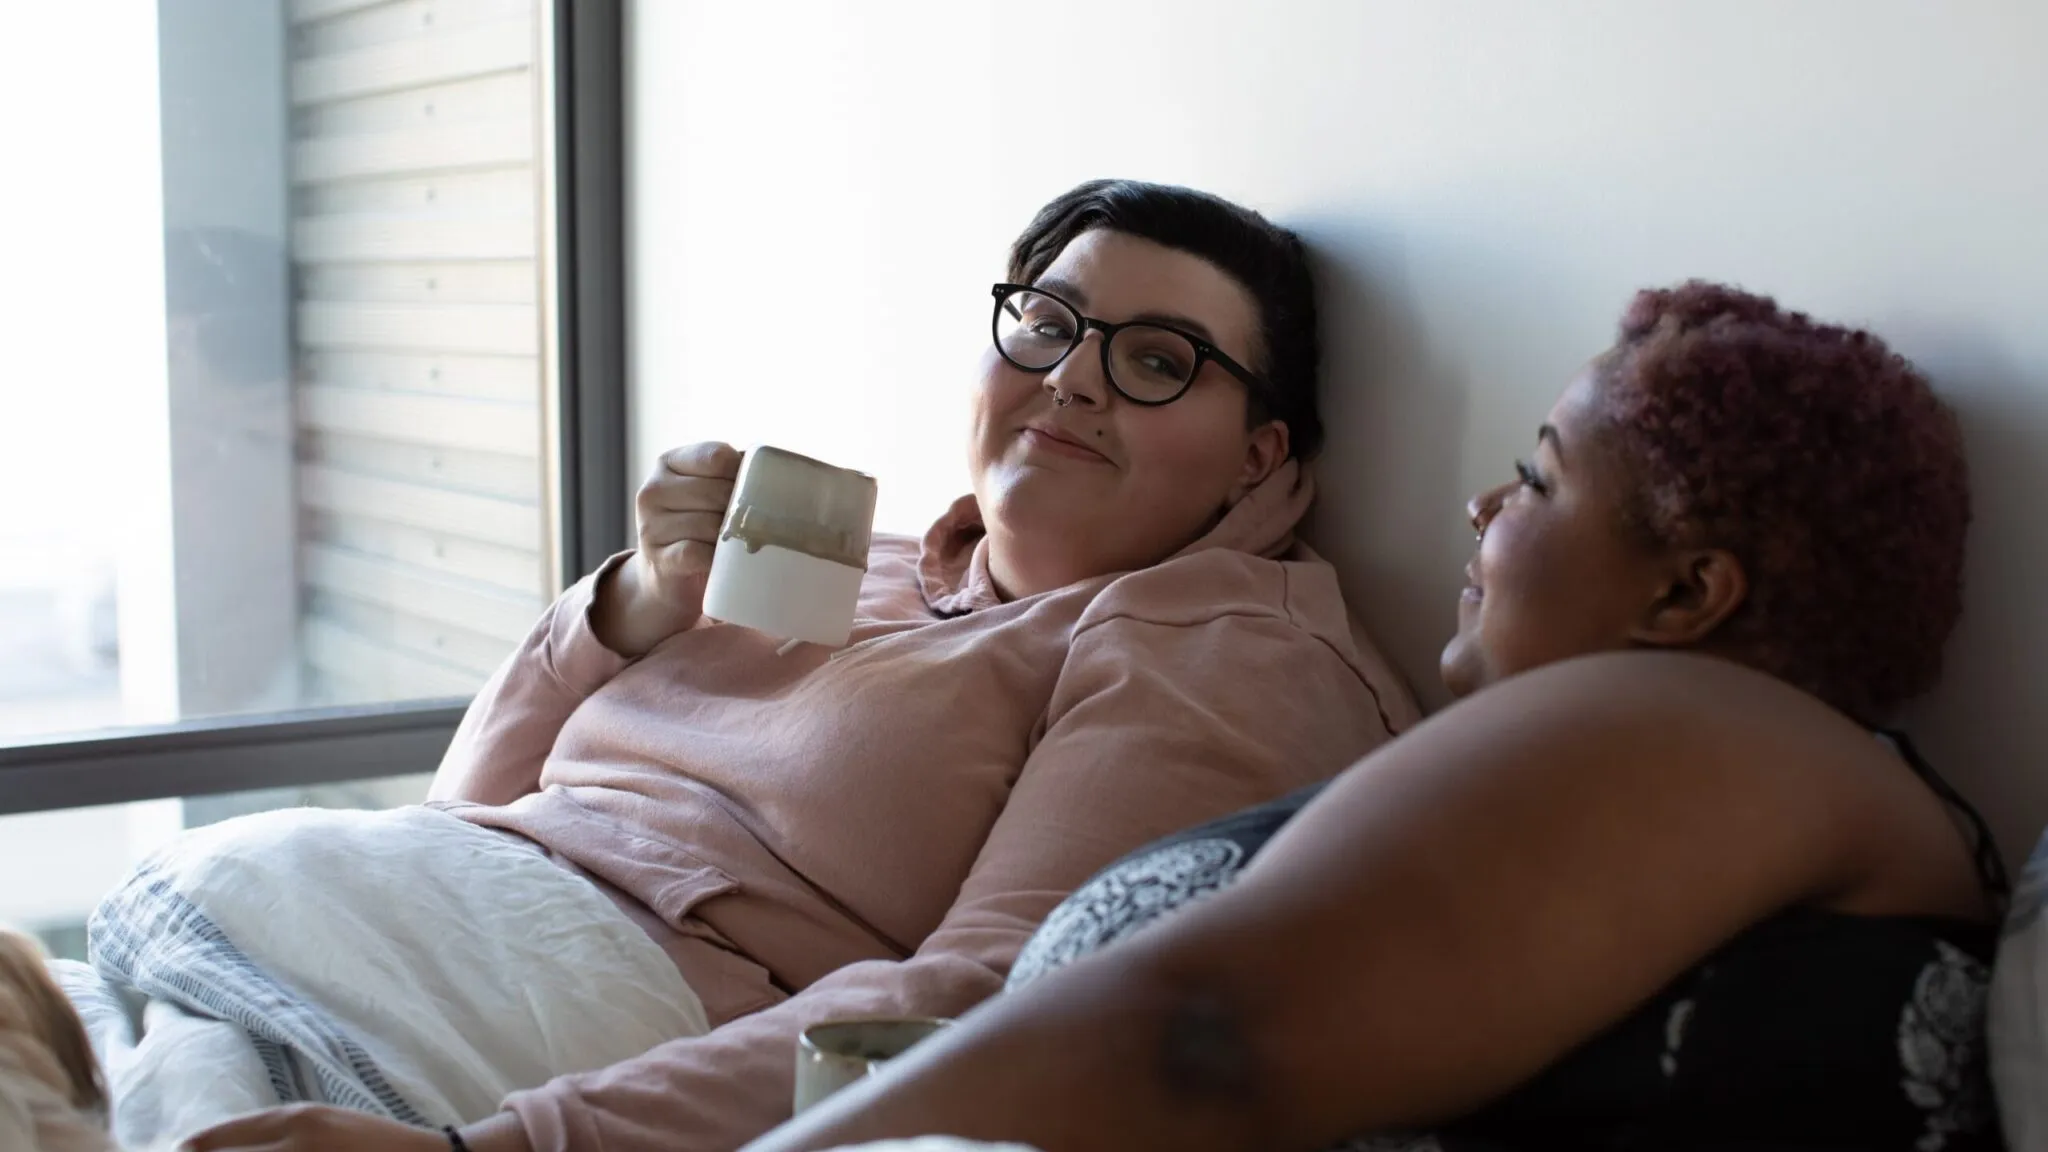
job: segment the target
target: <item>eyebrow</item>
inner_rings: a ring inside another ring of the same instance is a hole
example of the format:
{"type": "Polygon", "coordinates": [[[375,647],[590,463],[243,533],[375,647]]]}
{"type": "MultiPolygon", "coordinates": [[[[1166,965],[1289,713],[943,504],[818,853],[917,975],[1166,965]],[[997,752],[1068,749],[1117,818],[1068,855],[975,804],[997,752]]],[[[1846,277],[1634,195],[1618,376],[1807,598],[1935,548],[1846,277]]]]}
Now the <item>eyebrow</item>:
{"type": "MultiPolygon", "coordinates": [[[[1132,316],[1128,322],[1157,324],[1181,329],[1212,345],[1218,343],[1206,326],[1194,318],[1171,312],[1148,311],[1132,316]]],[[[1062,297],[1083,310],[1088,307],[1087,293],[1078,284],[1056,277],[1045,277],[1034,282],[1033,286],[1062,297]]]]}
{"type": "Polygon", "coordinates": [[[1546,423],[1539,426],[1537,437],[1538,442],[1549,441],[1554,451],[1562,455],[1562,445],[1560,436],[1555,426],[1546,423]]]}

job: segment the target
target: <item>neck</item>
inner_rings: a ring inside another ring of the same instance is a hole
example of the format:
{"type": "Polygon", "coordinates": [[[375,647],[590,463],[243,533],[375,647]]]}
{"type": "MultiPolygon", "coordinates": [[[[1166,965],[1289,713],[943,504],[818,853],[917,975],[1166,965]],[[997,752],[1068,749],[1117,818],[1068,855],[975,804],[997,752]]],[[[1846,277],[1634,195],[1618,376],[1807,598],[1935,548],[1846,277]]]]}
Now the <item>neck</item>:
{"type": "Polygon", "coordinates": [[[1008,601],[1055,590],[1086,578],[1090,574],[1082,570],[1069,549],[1018,536],[992,523],[987,525],[989,548],[989,574],[999,596],[1008,601]]]}

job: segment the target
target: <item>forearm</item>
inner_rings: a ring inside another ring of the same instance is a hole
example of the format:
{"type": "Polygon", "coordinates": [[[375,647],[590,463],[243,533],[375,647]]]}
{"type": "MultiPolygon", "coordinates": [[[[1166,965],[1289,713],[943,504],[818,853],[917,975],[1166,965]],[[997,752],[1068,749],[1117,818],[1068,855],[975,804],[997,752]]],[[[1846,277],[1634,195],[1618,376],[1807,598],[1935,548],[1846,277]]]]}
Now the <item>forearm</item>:
{"type": "Polygon", "coordinates": [[[1064,1152],[1119,1152],[1134,1147],[1172,1147],[1184,1152],[1278,1147],[1264,1074],[1231,1006],[1195,986],[1166,977],[1161,968],[1111,955],[1107,962],[1083,961],[1052,979],[988,1004],[961,1027],[918,1048],[882,1079],[846,1092],[756,1143],[747,1152],[800,1152],[896,1137],[938,1134],[1017,1142],[1064,1152]]]}

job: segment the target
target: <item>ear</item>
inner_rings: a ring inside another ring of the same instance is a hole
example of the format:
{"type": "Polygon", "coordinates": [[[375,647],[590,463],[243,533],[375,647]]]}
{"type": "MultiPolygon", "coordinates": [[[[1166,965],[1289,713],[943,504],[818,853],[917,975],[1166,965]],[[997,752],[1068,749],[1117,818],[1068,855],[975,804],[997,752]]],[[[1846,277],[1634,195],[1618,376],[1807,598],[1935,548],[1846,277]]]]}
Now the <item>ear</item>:
{"type": "Polygon", "coordinates": [[[1683,550],[1672,557],[1661,587],[1630,636],[1635,643],[1648,647],[1688,648],[1701,646],[1743,603],[1747,595],[1747,576],[1734,554],[1722,549],[1683,550]]]}
{"type": "Polygon", "coordinates": [[[1238,479],[1229,496],[1228,503],[1234,505],[1266,479],[1287,459],[1291,441],[1287,425],[1281,420],[1271,420],[1247,433],[1244,463],[1238,479]]]}

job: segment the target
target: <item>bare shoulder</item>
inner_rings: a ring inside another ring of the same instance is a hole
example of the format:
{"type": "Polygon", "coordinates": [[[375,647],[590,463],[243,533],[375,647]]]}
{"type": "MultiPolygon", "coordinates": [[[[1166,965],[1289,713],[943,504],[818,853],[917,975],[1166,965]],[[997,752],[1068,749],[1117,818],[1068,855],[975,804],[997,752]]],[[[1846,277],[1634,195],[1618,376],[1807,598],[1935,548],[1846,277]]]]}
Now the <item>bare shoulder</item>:
{"type": "Polygon", "coordinates": [[[1675,771],[1718,764],[1728,771],[1786,775],[1784,768],[1795,764],[1820,777],[1889,763],[1892,754],[1869,731],[1816,698],[1773,677],[1729,661],[1688,654],[1631,652],[1602,654],[1562,662],[1512,678],[1439,713],[1429,725],[1458,730],[1461,740],[1516,743],[1543,742],[1572,749],[1578,762],[1590,753],[1613,755],[1675,771]]]}
{"type": "Polygon", "coordinates": [[[1939,804],[1889,747],[1851,719],[1791,685],[1729,661],[1683,654],[1614,653],[1563,662],[1504,681],[1443,711],[1362,763],[1330,790],[1332,805],[1351,809],[1343,823],[1378,814],[1410,826],[1438,824],[1445,835],[1506,834],[1519,838],[1551,835],[1581,846],[1680,867],[1755,867],[1757,891],[1785,901],[1873,911],[1942,911],[1967,900],[1974,883],[1966,849],[1939,804]]]}

